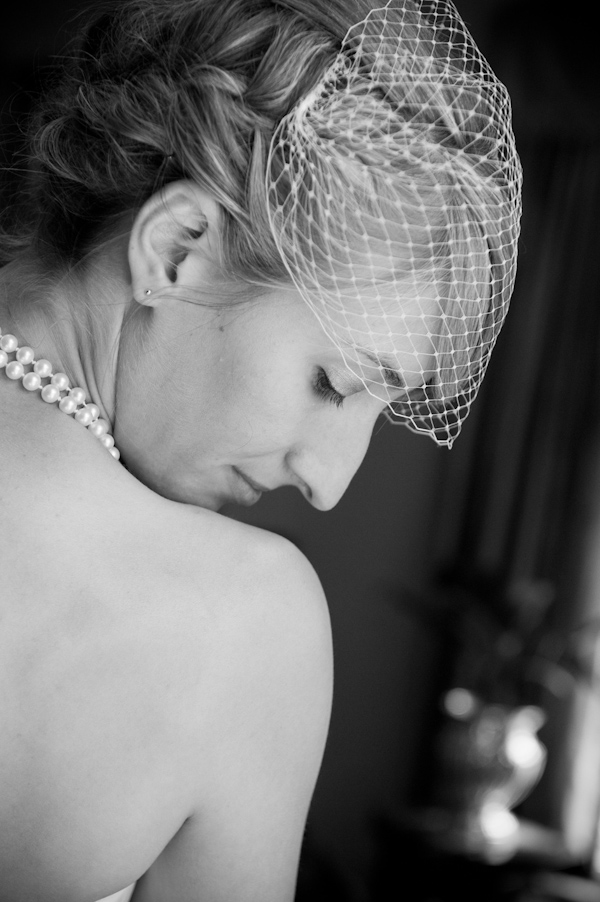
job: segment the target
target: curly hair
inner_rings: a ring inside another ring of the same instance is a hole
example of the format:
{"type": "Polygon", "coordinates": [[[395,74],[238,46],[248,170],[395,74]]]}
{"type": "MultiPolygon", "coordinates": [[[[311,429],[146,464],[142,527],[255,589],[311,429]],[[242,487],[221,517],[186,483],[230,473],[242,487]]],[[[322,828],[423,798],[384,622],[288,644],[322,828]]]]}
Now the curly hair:
{"type": "Polygon", "coordinates": [[[91,248],[98,234],[128,212],[132,212],[165,183],[188,177],[213,195],[224,213],[223,264],[232,275],[263,280],[285,278],[284,266],[273,242],[267,220],[264,175],[268,146],[275,126],[309,88],[336,53],[345,32],[357,14],[351,3],[334,0],[326,6],[314,0],[124,0],[103,5],[59,64],[31,118],[25,141],[30,174],[16,205],[20,223],[0,240],[0,252],[5,262],[25,248],[34,247],[38,253],[73,265],[91,248]]]}

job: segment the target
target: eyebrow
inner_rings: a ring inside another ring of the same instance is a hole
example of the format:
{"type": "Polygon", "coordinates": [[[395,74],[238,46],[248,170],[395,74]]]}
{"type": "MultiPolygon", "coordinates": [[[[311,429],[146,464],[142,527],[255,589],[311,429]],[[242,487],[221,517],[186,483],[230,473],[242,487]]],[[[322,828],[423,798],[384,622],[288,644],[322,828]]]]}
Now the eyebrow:
{"type": "Polygon", "coordinates": [[[384,357],[380,357],[364,349],[360,349],[359,353],[370,360],[378,367],[384,370],[386,381],[393,387],[406,390],[407,386],[406,382],[400,370],[394,369],[394,365],[391,360],[384,357]]]}

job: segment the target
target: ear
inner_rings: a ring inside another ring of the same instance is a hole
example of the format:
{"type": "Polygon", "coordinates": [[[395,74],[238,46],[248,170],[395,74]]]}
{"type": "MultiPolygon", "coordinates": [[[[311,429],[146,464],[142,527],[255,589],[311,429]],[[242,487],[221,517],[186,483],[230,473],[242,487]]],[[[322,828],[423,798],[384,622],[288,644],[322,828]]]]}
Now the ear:
{"type": "Polygon", "coordinates": [[[220,207],[213,198],[190,180],[182,180],[169,184],[148,199],[137,214],[130,235],[128,255],[133,295],[137,301],[146,305],[155,306],[179,283],[188,287],[209,276],[210,270],[218,260],[220,224],[220,207]]]}

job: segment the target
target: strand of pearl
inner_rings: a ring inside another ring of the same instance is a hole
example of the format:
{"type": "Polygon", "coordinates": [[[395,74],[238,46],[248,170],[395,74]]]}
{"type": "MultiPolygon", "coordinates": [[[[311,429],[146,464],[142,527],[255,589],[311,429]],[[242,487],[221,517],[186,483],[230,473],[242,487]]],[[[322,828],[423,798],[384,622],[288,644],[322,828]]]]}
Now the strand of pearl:
{"type": "Polygon", "coordinates": [[[13,381],[21,380],[23,387],[30,392],[40,391],[42,399],[49,404],[58,403],[58,408],[67,415],[71,416],[87,429],[109,452],[117,461],[121,457],[109,432],[109,423],[100,417],[100,411],[96,404],[86,402],[86,394],[82,388],[70,386],[70,381],[65,373],[54,373],[50,362],[45,359],[36,360],[33,349],[27,346],[19,347],[16,337],[0,330],[0,369],[4,369],[6,376],[13,381]]]}

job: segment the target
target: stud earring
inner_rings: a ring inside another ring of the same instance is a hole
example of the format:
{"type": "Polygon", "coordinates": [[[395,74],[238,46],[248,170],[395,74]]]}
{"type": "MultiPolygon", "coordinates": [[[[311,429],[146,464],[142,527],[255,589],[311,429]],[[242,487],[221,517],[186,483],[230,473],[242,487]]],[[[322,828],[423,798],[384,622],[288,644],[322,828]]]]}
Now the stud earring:
{"type": "Polygon", "coordinates": [[[147,297],[151,295],[152,293],[152,289],[147,289],[144,291],[144,295],[147,297]]]}

